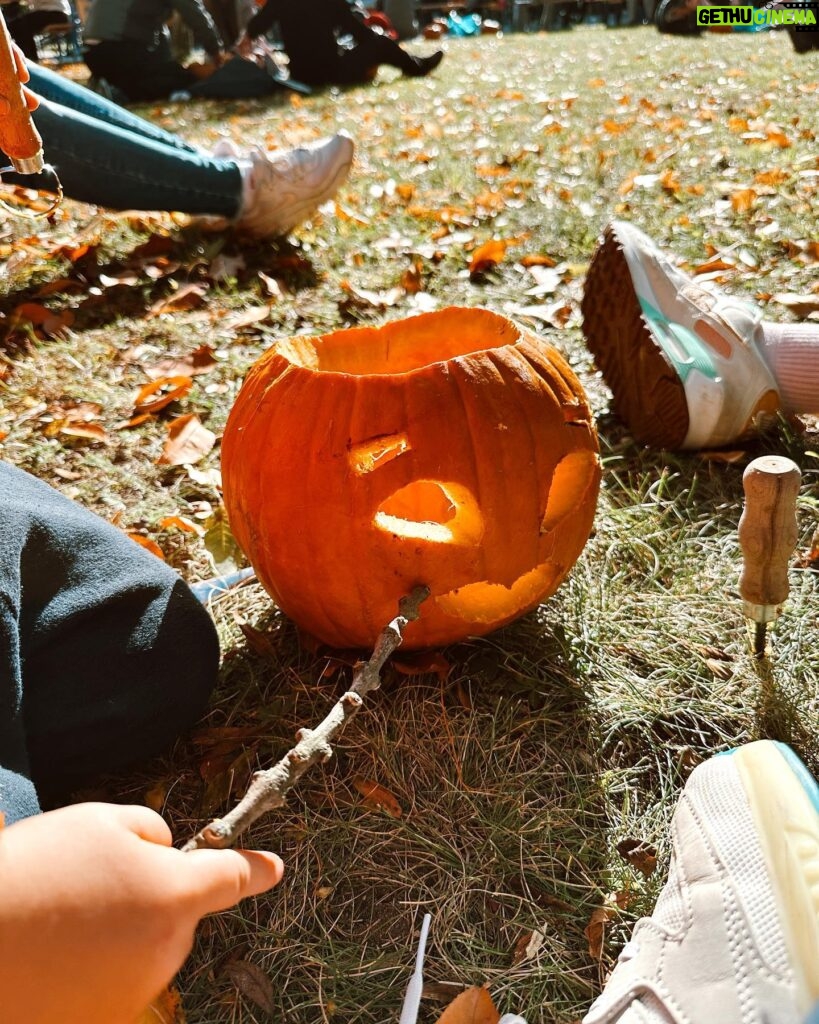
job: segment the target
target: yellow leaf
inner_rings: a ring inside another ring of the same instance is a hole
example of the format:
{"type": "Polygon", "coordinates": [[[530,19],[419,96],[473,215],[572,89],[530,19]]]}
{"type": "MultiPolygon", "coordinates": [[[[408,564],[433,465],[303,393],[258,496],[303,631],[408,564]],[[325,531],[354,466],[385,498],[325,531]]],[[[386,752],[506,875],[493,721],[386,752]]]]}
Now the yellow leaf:
{"type": "Polygon", "coordinates": [[[487,989],[482,987],[471,987],[458,995],[446,1008],[435,1024],[496,1024],[501,1017],[487,989]]]}
{"type": "Polygon", "coordinates": [[[738,213],[746,212],[752,208],[757,197],[756,191],[752,188],[746,188],[735,191],[731,196],[731,204],[734,211],[738,213]]]}

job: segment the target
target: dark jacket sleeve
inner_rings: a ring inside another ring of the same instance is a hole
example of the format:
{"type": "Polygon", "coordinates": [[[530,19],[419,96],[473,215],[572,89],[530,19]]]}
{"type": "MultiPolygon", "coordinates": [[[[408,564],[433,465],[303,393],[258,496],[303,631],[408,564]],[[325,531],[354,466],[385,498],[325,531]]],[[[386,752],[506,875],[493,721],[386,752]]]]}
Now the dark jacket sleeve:
{"type": "Polygon", "coordinates": [[[172,4],[193,32],[196,43],[204,49],[208,54],[213,55],[224,49],[224,44],[212,19],[200,0],[171,0],[172,4]]]}

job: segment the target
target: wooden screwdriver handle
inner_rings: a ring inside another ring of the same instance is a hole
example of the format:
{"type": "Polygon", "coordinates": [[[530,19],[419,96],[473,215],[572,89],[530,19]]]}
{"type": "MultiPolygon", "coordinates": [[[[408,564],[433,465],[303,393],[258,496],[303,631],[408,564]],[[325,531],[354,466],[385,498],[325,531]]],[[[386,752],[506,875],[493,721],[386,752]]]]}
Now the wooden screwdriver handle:
{"type": "Polygon", "coordinates": [[[801,480],[801,470],[792,460],[778,456],[765,456],[750,462],[743,475],[745,504],[739,525],[739,538],[744,561],[740,584],[740,595],[747,604],[758,606],[778,606],[786,600],[788,593],[788,566],[797,541],[797,525],[795,508],[801,480]]]}
{"type": "Polygon", "coordinates": [[[0,15],[0,97],[9,106],[5,113],[0,112],[0,150],[8,156],[17,170],[23,173],[36,173],[42,169],[42,139],[33,124],[15,62],[11,39],[1,13],[0,15]]]}

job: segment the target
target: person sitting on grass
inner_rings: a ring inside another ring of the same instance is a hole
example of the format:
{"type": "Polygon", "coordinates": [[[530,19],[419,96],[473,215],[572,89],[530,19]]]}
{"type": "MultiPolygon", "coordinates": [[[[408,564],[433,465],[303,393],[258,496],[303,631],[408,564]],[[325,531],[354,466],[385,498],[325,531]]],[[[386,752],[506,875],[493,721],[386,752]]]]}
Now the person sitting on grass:
{"type": "MultiPolygon", "coordinates": [[[[352,140],[344,133],[300,148],[269,152],[257,148],[244,152],[223,144],[209,154],[62,76],[33,64],[27,68],[18,50],[19,72],[42,101],[33,112],[33,120],[42,137],[46,156],[54,166],[68,198],[112,209],[154,210],[226,217],[240,230],[259,238],[282,236],[310,217],[320,205],[334,196],[350,171],[354,149],[352,140]]],[[[35,177],[4,174],[4,181],[50,190],[54,184],[50,174],[35,177]]]]}
{"type": "Polygon", "coordinates": [[[589,267],[582,300],[583,328],[586,342],[613,395],[613,409],[641,444],[666,449],[697,449],[718,447],[738,442],[770,424],[777,414],[819,414],[819,324],[779,324],[764,319],[761,309],[750,300],[733,297],[717,288],[705,289],[676,266],[649,237],[629,222],[615,221],[607,226],[589,267]]]}
{"type": "Polygon", "coordinates": [[[290,76],[309,85],[343,85],[364,83],[373,79],[380,64],[385,64],[400,69],[404,75],[416,77],[427,75],[439,65],[443,57],[443,50],[424,57],[417,57],[404,50],[396,41],[364,24],[344,0],[267,0],[246,26],[245,33],[238,45],[239,52],[247,52],[255,39],[266,34],[277,22],[284,49],[289,59],[290,76]],[[342,45],[343,37],[349,37],[352,45],[342,45]]]}
{"type": "Polygon", "coordinates": [[[150,102],[190,89],[207,70],[214,70],[226,60],[225,45],[201,0],[93,0],[84,29],[85,51],[84,60],[95,79],[102,80],[121,92],[128,102],[150,102]],[[184,67],[172,58],[166,22],[176,9],[192,31],[196,42],[209,56],[210,65],[199,73],[184,67]]]}
{"type": "Polygon", "coordinates": [[[3,1024],[132,1024],[166,985],[188,955],[198,919],[278,884],[284,867],[276,855],[260,851],[204,850],[187,853],[171,848],[171,834],[162,817],[145,807],[86,802],[40,813],[65,801],[73,790],[106,773],[163,751],[203,713],[216,677],[220,651],[213,622],[178,575],[120,531],[22,471],[0,461],[0,783],[0,807],[6,823],[0,830],[0,981],[3,1024]]]}

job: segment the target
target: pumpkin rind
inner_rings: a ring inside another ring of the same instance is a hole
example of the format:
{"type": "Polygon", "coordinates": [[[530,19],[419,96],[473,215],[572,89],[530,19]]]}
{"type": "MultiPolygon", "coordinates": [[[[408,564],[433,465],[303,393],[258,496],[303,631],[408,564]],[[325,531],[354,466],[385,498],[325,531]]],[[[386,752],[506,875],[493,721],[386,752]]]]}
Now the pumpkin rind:
{"type": "Polygon", "coordinates": [[[420,582],[432,589],[418,621],[406,627],[405,646],[417,647],[442,644],[491,631],[525,613],[554,592],[582,551],[592,526],[600,478],[597,438],[584,391],[563,357],[536,336],[488,310],[453,308],[373,328],[357,328],[318,338],[299,338],[276,344],[252,367],[231,412],[222,443],[224,495],[231,527],[261,581],[281,609],[305,629],[330,645],[370,647],[396,611],[398,599],[420,582]]]}

